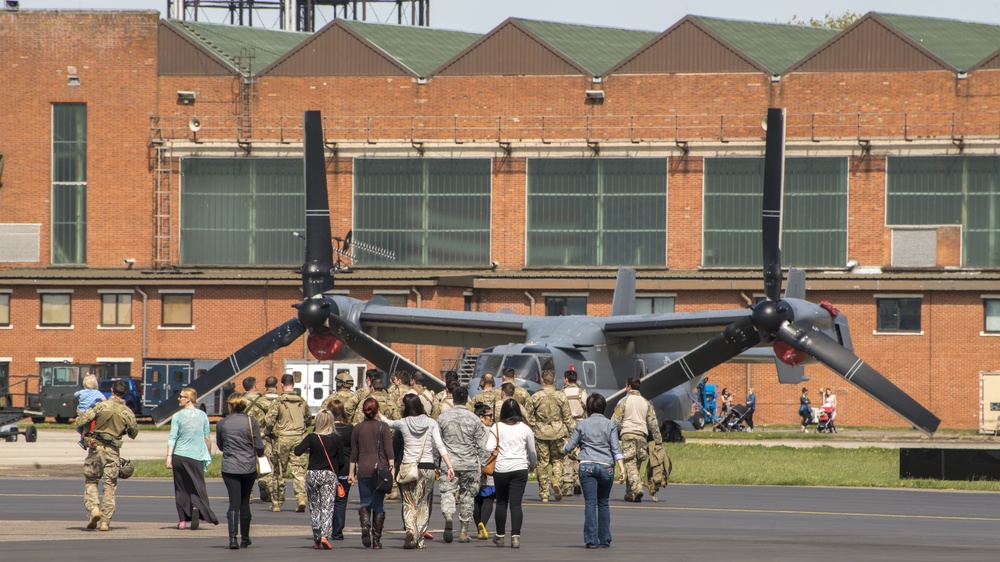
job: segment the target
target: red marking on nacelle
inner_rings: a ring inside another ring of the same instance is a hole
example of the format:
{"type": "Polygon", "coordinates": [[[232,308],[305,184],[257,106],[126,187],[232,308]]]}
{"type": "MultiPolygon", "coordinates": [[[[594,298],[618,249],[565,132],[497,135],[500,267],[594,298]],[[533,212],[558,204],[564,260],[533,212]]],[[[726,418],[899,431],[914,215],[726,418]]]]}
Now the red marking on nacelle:
{"type": "Polygon", "coordinates": [[[778,340],[773,345],[773,349],[777,358],[783,362],[791,366],[797,366],[803,362],[808,356],[806,352],[797,350],[793,348],[785,342],[778,340]]]}
{"type": "Polygon", "coordinates": [[[336,337],[331,335],[310,334],[307,339],[307,346],[311,354],[318,360],[322,361],[331,360],[337,358],[344,349],[344,345],[343,341],[336,337]]]}
{"type": "Polygon", "coordinates": [[[832,305],[829,301],[824,300],[819,303],[820,307],[827,311],[833,318],[839,315],[839,310],[832,305]]]}

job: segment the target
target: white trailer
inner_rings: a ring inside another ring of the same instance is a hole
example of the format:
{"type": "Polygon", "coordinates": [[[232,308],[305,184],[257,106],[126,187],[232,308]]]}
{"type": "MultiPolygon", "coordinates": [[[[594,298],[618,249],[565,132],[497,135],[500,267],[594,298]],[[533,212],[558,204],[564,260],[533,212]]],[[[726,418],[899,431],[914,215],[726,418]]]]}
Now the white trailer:
{"type": "Polygon", "coordinates": [[[346,371],[353,377],[355,389],[363,383],[364,374],[368,367],[367,363],[306,360],[293,360],[285,359],[284,373],[293,375],[295,382],[295,392],[305,398],[312,413],[316,414],[325,399],[336,390],[335,378],[338,373],[346,371]]]}

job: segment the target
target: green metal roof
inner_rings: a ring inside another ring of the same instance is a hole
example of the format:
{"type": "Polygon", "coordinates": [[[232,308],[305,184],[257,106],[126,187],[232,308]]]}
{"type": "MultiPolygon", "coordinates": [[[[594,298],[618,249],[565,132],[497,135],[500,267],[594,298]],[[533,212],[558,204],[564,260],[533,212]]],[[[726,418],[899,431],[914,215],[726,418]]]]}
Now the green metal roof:
{"type": "Polygon", "coordinates": [[[609,69],[658,35],[657,32],[598,27],[529,20],[517,18],[517,21],[581,66],[597,76],[601,76],[609,69]]]}
{"type": "Polygon", "coordinates": [[[198,23],[173,20],[170,22],[231,63],[234,67],[239,68],[238,60],[244,50],[249,51],[253,49],[253,72],[261,70],[310,36],[310,33],[279,31],[258,28],[198,23]]]}
{"type": "Polygon", "coordinates": [[[922,17],[878,13],[876,14],[908,37],[959,70],[967,70],[1000,48],[1000,26],[995,25],[922,17]]]}
{"type": "Polygon", "coordinates": [[[782,73],[805,56],[837,34],[839,30],[791,25],[742,21],[692,16],[706,27],[746,55],[753,59],[777,75],[782,73]]]}
{"type": "Polygon", "coordinates": [[[424,77],[480,38],[480,34],[464,32],[385,24],[377,24],[346,20],[340,20],[363,37],[381,49],[387,54],[414,71],[419,76],[424,77]]]}

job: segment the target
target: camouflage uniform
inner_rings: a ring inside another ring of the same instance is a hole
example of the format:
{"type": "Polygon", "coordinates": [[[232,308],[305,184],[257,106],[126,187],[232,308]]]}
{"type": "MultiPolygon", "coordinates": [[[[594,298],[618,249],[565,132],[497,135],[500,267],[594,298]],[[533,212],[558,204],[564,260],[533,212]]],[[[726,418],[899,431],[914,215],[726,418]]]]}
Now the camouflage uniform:
{"type": "Polygon", "coordinates": [[[649,460],[645,477],[645,484],[649,489],[652,501],[657,501],[656,494],[660,488],[665,488],[668,484],[670,474],[672,471],[672,463],[661,444],[657,444],[654,440],[647,443],[648,457],[649,460]]]}
{"type": "Polygon", "coordinates": [[[550,486],[555,479],[555,497],[557,501],[562,499],[562,491],[560,485],[563,457],[562,448],[564,439],[569,436],[575,425],[566,396],[551,385],[544,385],[528,400],[525,416],[534,433],[537,458],[536,474],[539,485],[539,495],[542,501],[548,501],[550,486]],[[551,466],[551,476],[549,470],[551,466]]]}
{"type": "MultiPolygon", "coordinates": [[[[344,386],[340,388],[326,398],[321,405],[321,410],[326,409],[335,400],[339,400],[345,408],[345,414],[348,414],[346,410],[348,403],[354,394],[349,387],[344,386]]],[[[348,419],[350,419],[350,415],[348,415],[348,419]]]]}
{"type": "MultiPolygon", "coordinates": [[[[250,391],[245,394],[245,398],[248,402],[246,413],[254,418],[258,423],[258,427],[263,429],[267,412],[273,400],[277,398],[277,393],[267,394],[262,394],[255,391],[250,391]]],[[[269,475],[258,477],[257,484],[261,501],[267,502],[271,501],[271,483],[272,477],[269,475]]],[[[264,444],[264,455],[273,463],[274,458],[273,445],[273,439],[262,432],[262,440],[264,444]]],[[[275,389],[267,389],[271,392],[275,389]]]]}
{"type": "Polygon", "coordinates": [[[643,481],[640,475],[639,467],[647,458],[647,442],[651,436],[656,443],[662,445],[662,438],[659,431],[655,412],[651,404],[635,390],[630,390],[615,408],[613,419],[618,427],[626,472],[626,501],[641,501],[643,481]]]}
{"type": "Polygon", "coordinates": [[[408,394],[412,394],[419,397],[424,408],[426,415],[436,420],[440,413],[440,406],[434,393],[427,389],[417,390],[417,387],[412,387],[400,397],[397,406],[400,413],[403,411],[402,398],[408,394]]]}
{"type": "Polygon", "coordinates": [[[308,460],[307,455],[297,456],[292,451],[303,439],[310,416],[310,410],[305,400],[293,391],[286,391],[270,404],[265,420],[265,425],[270,433],[276,437],[276,449],[275,458],[277,462],[273,465],[271,493],[273,511],[280,511],[281,505],[285,498],[285,475],[290,466],[298,506],[303,510],[307,502],[305,483],[305,476],[308,460]]]}
{"type": "MultiPolygon", "coordinates": [[[[579,446],[565,456],[563,463],[562,485],[563,495],[572,495],[576,490],[580,490],[578,453],[579,455],[579,446]]],[[[587,418],[586,410],[587,392],[574,384],[564,386],[562,391],[567,398],[575,423],[587,418]]]]}
{"type": "Polygon", "coordinates": [[[386,390],[397,410],[402,411],[402,396],[411,392],[413,388],[407,384],[391,384],[386,390]]]}
{"type": "Polygon", "coordinates": [[[456,496],[461,526],[460,541],[465,542],[468,528],[472,525],[474,500],[480,486],[481,461],[485,460],[484,451],[488,429],[476,415],[464,408],[454,408],[440,415],[438,422],[443,442],[448,452],[455,475],[453,480],[444,479],[440,480],[441,509],[446,521],[446,540],[448,540],[453,523],[453,517],[456,510],[456,496]]]}
{"type": "MultiPolygon", "coordinates": [[[[492,388],[491,389],[482,391],[475,396],[468,399],[467,408],[470,411],[474,411],[475,403],[483,403],[488,406],[493,410],[500,393],[498,389],[492,388]]],[[[499,419],[499,411],[494,409],[493,413],[496,419],[499,419]]]]}
{"type": "Polygon", "coordinates": [[[101,530],[109,530],[108,525],[116,510],[116,501],[115,496],[119,472],[122,437],[127,434],[133,440],[138,432],[135,416],[121,397],[113,395],[109,399],[98,403],[78,417],[76,421],[78,428],[90,433],[83,438],[88,448],[88,454],[84,462],[85,491],[84,498],[85,509],[91,514],[91,521],[87,528],[96,528],[99,519],[101,530]],[[98,481],[103,482],[103,501],[99,496],[98,481]],[[87,427],[93,420],[95,424],[92,433],[87,427]]]}
{"type": "MultiPolygon", "coordinates": [[[[372,391],[369,396],[375,399],[379,404],[379,412],[386,417],[392,420],[396,420],[400,419],[400,415],[395,403],[390,397],[387,390],[372,391]]],[[[361,423],[365,419],[362,411],[359,407],[355,414],[355,423],[361,423]]]]}
{"type": "Polygon", "coordinates": [[[522,408],[522,414],[532,395],[525,389],[517,385],[515,380],[509,380],[505,379],[504,383],[510,382],[515,388],[513,397],[522,408]]]}
{"type": "Polygon", "coordinates": [[[361,406],[366,399],[370,396],[371,390],[369,386],[364,386],[356,390],[345,404],[345,413],[349,421],[353,424],[357,424],[364,420],[363,412],[361,410],[361,406]]]}

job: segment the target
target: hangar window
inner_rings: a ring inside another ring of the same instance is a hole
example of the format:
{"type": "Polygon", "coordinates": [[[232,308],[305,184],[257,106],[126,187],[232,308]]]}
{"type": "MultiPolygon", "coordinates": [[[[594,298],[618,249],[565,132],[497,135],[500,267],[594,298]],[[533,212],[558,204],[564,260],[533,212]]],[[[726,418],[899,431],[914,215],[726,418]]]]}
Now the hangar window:
{"type": "Polygon", "coordinates": [[[1000,156],[951,156],[923,157],[888,157],[887,164],[886,224],[890,226],[936,225],[960,225],[962,234],[962,267],[1000,267],[1000,172],[1000,156]]]}
{"type": "Polygon", "coordinates": [[[587,315],[587,296],[545,296],[546,312],[546,316],[587,315]]]}
{"type": "Polygon", "coordinates": [[[877,332],[921,332],[921,305],[922,299],[918,297],[877,297],[877,332]]]}
{"type": "Polygon", "coordinates": [[[101,296],[101,326],[110,327],[118,327],[131,326],[132,295],[125,293],[103,293],[101,296]]]}
{"type": "Polygon", "coordinates": [[[983,301],[984,305],[984,332],[994,334],[1000,333],[1000,297],[994,297],[988,298],[984,297],[983,301]]]}
{"type": "MultiPolygon", "coordinates": [[[[785,168],[783,208],[782,264],[803,267],[843,267],[847,261],[847,158],[787,158],[785,168]]],[[[761,267],[761,219],[764,158],[705,158],[704,171],[703,265],[707,267],[761,267]]]]}
{"type": "Polygon", "coordinates": [[[491,163],[489,159],[355,159],[354,164],[354,204],[353,235],[355,242],[366,244],[373,252],[356,243],[353,252],[357,264],[460,266],[465,265],[486,265],[490,263],[491,163]]]}
{"type": "Polygon", "coordinates": [[[86,264],[86,246],[87,150],[87,104],[73,103],[53,103],[52,140],[52,238],[51,259],[53,264],[86,264]]]}
{"type": "Polygon", "coordinates": [[[184,265],[299,265],[303,260],[304,241],[290,234],[295,231],[303,232],[305,225],[305,202],[302,159],[258,158],[225,159],[221,158],[187,158],[182,161],[180,262],[184,265]]]}
{"type": "Polygon", "coordinates": [[[72,294],[69,292],[49,292],[44,293],[40,293],[40,326],[47,327],[71,327],[71,304],[72,294]]]}
{"type": "Polygon", "coordinates": [[[162,305],[162,319],[161,326],[168,327],[190,327],[193,325],[192,314],[192,302],[193,294],[189,293],[161,293],[162,305]]]}
{"type": "Polygon", "coordinates": [[[637,296],[635,302],[635,314],[652,314],[673,313],[675,296],[637,296]]]}
{"type": "Polygon", "coordinates": [[[527,172],[527,266],[664,266],[666,261],[667,160],[647,158],[613,159],[575,158],[551,159],[528,159],[527,172]]]}
{"type": "Polygon", "coordinates": [[[10,305],[11,299],[11,294],[7,292],[0,292],[0,326],[7,327],[11,325],[10,305]]]}

